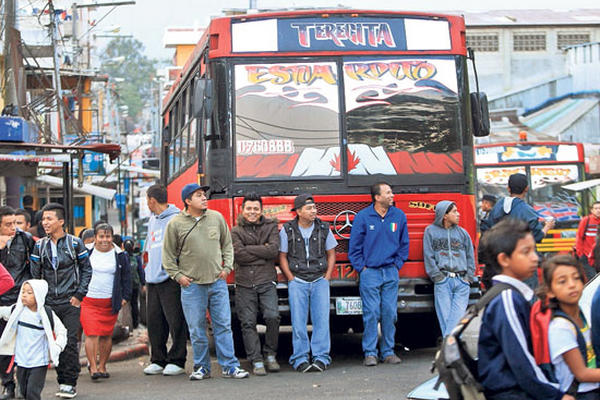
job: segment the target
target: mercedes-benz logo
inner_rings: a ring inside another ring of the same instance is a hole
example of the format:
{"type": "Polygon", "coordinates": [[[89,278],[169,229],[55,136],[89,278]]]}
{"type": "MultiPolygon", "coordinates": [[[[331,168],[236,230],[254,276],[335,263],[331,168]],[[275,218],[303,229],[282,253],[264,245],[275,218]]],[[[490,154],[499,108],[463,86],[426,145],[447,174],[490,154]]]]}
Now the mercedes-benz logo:
{"type": "Polygon", "coordinates": [[[356,214],[356,212],[349,210],[344,210],[336,215],[333,222],[334,229],[336,233],[341,237],[345,239],[350,239],[350,230],[352,226],[352,222],[353,218],[356,214]],[[342,226],[338,226],[339,223],[342,226]]]}

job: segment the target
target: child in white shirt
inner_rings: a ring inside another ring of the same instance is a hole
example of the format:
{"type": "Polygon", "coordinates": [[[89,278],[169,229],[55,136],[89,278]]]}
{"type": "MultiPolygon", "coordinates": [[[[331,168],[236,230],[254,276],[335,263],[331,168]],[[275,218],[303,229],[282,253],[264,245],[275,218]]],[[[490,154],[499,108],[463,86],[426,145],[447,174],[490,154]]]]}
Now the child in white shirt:
{"type": "Polygon", "coordinates": [[[59,364],[59,356],[67,343],[67,330],[55,313],[44,304],[48,288],[47,282],[43,280],[29,280],[23,283],[19,297],[15,305],[6,307],[0,307],[0,317],[8,321],[5,329],[0,339],[0,355],[14,355],[14,361],[17,366],[17,378],[22,395],[27,400],[40,400],[45,381],[48,365],[51,361],[55,366],[59,364]]]}

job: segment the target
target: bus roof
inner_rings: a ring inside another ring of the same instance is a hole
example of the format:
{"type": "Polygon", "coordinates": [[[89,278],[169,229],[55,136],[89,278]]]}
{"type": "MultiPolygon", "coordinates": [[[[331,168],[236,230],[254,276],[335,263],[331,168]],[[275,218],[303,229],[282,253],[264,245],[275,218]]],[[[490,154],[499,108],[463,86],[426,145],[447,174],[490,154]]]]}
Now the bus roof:
{"type": "Polygon", "coordinates": [[[457,15],[414,12],[338,9],[314,9],[297,11],[279,11],[222,17],[212,19],[178,77],[163,100],[163,112],[182,81],[186,81],[190,72],[194,70],[207,46],[209,46],[208,58],[232,57],[293,56],[372,55],[438,55],[443,54],[466,55],[465,32],[464,17],[457,15]],[[277,43],[280,37],[298,37],[297,41],[289,40],[282,40],[283,44],[277,43]],[[311,41],[310,35],[316,36],[320,36],[311,41]],[[277,21],[286,22],[284,26],[277,21]]]}

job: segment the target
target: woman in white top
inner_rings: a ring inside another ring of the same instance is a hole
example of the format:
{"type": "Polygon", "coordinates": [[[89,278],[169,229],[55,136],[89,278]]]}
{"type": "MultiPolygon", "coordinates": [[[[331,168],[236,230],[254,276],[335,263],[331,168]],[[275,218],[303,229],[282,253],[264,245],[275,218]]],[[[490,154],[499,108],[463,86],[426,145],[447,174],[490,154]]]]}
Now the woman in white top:
{"type": "Polygon", "coordinates": [[[90,261],[92,268],[92,275],[87,294],[84,298],[81,305],[81,322],[85,337],[85,348],[88,361],[88,367],[92,380],[111,377],[106,370],[106,365],[112,349],[112,334],[121,306],[131,299],[131,278],[129,260],[126,254],[119,248],[113,244],[113,230],[111,226],[105,223],[95,227],[95,246],[90,251],[90,261]],[[95,360],[99,353],[99,363],[95,360]]]}

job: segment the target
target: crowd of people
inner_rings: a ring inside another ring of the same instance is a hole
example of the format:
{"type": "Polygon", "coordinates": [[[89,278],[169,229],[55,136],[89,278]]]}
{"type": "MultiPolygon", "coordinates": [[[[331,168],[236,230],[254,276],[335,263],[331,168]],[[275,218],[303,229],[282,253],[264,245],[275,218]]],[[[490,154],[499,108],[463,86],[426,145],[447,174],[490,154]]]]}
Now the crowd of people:
{"type": "MultiPolygon", "coordinates": [[[[27,399],[40,399],[48,363],[55,364],[60,398],[74,398],[80,369],[79,344],[83,331],[90,379],[98,381],[111,377],[106,365],[112,348],[112,335],[120,309],[130,303],[134,328],[139,322],[138,299],[142,290],[146,292],[150,364],[142,370],[147,375],[179,375],[185,373],[188,336],[191,342],[193,365],[190,380],[204,380],[211,377],[207,314],[210,318],[218,362],[223,378],[240,379],[280,371],[277,355],[280,317],[278,307],[276,263],[287,278],[293,351],[288,363],[298,372],[323,372],[332,366],[329,318],[330,288],[337,242],[328,223],[317,218],[317,206],[311,194],[300,194],[293,201],[294,218],[282,225],[264,215],[261,196],[251,193],[244,196],[236,225],[230,230],[222,214],[208,208],[207,187],[189,183],[181,190],[182,210],[167,202],[167,189],[159,183],[148,188],[146,201],[151,212],[145,248],[149,259],[144,269],[135,241],[117,236],[111,226],[102,220],[76,237],[65,232],[65,210],[60,204],[48,203],[36,214],[27,200],[24,210],[0,207],[0,370],[4,391],[0,399],[15,398],[15,365],[20,392],[27,399]],[[252,371],[242,369],[234,350],[229,293],[226,278],[235,269],[235,313],[240,320],[244,346],[252,371]],[[256,330],[259,318],[267,325],[263,345],[256,330]],[[32,215],[41,221],[31,228],[32,215]],[[310,317],[312,334],[306,329],[310,317]]],[[[527,177],[516,173],[508,181],[509,196],[499,199],[486,194],[482,202],[480,261],[485,261],[484,285],[489,286],[499,282],[507,286],[506,293],[491,302],[484,313],[479,346],[479,374],[488,399],[571,398],[572,382],[577,382],[576,398],[600,399],[600,374],[596,372],[592,330],[577,306],[584,280],[596,274],[599,248],[597,231],[600,220],[600,201],[593,204],[590,215],[581,219],[575,255],[552,258],[544,265],[540,312],[554,309],[548,335],[554,375],[548,379],[540,373],[531,353],[530,303],[537,285],[538,256],[534,247],[555,224],[551,219],[542,223],[531,206],[526,203],[527,177]]],[[[368,367],[402,362],[394,352],[399,272],[408,257],[409,243],[406,214],[395,206],[391,185],[376,182],[371,188],[372,204],[355,215],[347,255],[358,274],[364,329],[362,338],[363,364],[368,367]]],[[[448,335],[466,310],[471,286],[476,281],[474,245],[467,231],[460,227],[460,210],[455,202],[443,200],[435,205],[435,220],[424,230],[423,243],[424,268],[434,285],[435,308],[443,337],[448,335]]]]}

